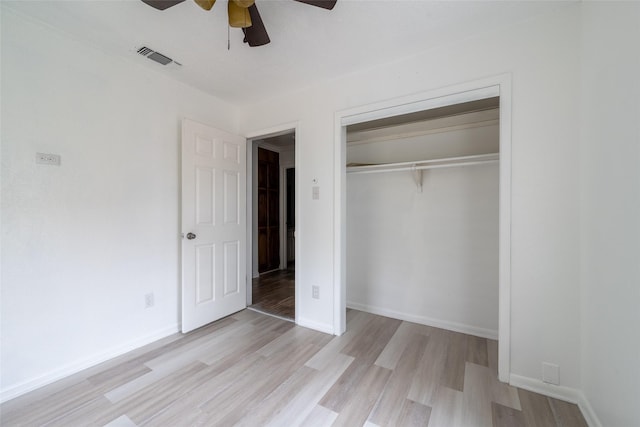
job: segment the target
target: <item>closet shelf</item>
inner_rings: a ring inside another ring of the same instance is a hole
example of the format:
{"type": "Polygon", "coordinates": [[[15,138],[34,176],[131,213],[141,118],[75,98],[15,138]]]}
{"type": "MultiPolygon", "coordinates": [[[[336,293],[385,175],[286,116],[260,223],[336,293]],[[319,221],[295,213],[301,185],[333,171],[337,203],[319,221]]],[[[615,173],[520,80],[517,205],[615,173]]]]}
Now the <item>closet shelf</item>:
{"type": "Polygon", "coordinates": [[[418,161],[394,163],[363,165],[347,165],[346,172],[350,174],[383,173],[405,171],[411,171],[419,192],[422,190],[422,171],[429,169],[455,167],[476,165],[490,163],[499,161],[499,153],[486,154],[455,157],[418,161]]]}

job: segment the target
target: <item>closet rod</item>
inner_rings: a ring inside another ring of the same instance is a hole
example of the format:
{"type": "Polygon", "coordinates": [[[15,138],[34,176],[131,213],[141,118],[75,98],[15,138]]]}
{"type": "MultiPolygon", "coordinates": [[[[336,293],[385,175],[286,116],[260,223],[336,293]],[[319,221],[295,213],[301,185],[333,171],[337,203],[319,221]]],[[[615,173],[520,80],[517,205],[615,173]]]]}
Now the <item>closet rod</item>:
{"type": "Polygon", "coordinates": [[[491,163],[500,161],[497,159],[490,160],[485,160],[479,161],[449,164],[430,165],[410,167],[392,168],[385,169],[367,170],[347,170],[347,173],[352,174],[360,174],[383,173],[390,172],[423,170],[441,168],[445,168],[459,166],[467,166],[474,165],[491,163]]]}
{"type": "Polygon", "coordinates": [[[404,171],[414,171],[430,169],[451,167],[460,166],[466,166],[490,163],[499,161],[499,155],[498,153],[480,155],[457,157],[431,160],[411,162],[394,163],[377,165],[357,166],[347,167],[346,172],[353,174],[376,173],[404,171]]]}

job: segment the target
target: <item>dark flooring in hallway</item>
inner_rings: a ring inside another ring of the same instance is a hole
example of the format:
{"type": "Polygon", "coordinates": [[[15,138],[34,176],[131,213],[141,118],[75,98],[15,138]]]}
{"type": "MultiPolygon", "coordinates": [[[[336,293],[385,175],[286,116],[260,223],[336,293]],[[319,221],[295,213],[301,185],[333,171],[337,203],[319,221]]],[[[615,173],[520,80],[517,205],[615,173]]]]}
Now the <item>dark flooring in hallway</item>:
{"type": "Polygon", "coordinates": [[[295,265],[291,262],[286,270],[279,270],[261,275],[261,277],[252,279],[253,304],[251,308],[267,313],[290,319],[295,319],[295,265]]]}

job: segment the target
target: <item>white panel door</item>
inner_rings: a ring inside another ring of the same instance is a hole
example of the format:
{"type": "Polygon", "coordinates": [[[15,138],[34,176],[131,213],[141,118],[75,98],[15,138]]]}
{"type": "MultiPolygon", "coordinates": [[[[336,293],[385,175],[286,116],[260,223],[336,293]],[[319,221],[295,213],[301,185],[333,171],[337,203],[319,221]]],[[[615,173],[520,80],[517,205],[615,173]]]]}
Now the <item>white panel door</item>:
{"type": "Polygon", "coordinates": [[[187,332],[240,310],[246,307],[246,237],[246,210],[244,206],[246,187],[246,143],[244,138],[185,119],[182,124],[182,332],[187,332]]]}

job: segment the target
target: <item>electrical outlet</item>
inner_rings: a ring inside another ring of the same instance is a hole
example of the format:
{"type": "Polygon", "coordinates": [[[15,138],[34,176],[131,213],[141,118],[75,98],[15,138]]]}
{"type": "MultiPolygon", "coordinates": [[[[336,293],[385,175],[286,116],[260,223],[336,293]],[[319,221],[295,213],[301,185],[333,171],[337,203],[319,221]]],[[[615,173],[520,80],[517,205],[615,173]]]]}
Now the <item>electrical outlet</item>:
{"type": "Polygon", "coordinates": [[[61,156],[56,154],[38,153],[36,153],[36,163],[39,164],[51,165],[60,166],[61,162],[61,156]]]}
{"type": "Polygon", "coordinates": [[[542,362],[542,378],[543,382],[552,384],[557,385],[559,384],[559,366],[554,364],[542,362]]]}
{"type": "Polygon", "coordinates": [[[149,294],[145,294],[145,308],[150,308],[154,306],[154,294],[152,293],[147,293],[149,294]]]}
{"type": "Polygon", "coordinates": [[[312,298],[317,299],[319,299],[319,286],[314,285],[313,287],[312,285],[312,298]]]}

